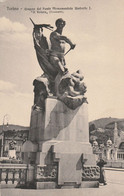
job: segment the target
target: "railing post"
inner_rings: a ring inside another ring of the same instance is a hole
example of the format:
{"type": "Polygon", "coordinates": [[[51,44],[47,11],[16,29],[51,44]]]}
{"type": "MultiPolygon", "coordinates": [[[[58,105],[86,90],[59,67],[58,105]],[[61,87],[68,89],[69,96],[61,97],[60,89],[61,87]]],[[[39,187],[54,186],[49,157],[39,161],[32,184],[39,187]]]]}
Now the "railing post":
{"type": "MultiPolygon", "coordinates": [[[[19,169],[19,179],[22,179],[21,178],[21,169],[19,169]]],[[[19,180],[18,184],[20,184],[20,180],[19,180]]]]}
{"type": "Polygon", "coordinates": [[[5,181],[7,185],[8,183],[8,169],[6,169],[6,176],[5,181]]]}
{"type": "Polygon", "coordinates": [[[28,178],[27,174],[28,176],[28,167],[24,170],[25,172],[25,184],[27,184],[28,178]]]}
{"type": "Polygon", "coordinates": [[[15,170],[14,168],[13,173],[12,184],[14,184],[15,178],[15,170]]]}
{"type": "Polygon", "coordinates": [[[0,169],[0,184],[2,180],[2,169],[0,169]]]}

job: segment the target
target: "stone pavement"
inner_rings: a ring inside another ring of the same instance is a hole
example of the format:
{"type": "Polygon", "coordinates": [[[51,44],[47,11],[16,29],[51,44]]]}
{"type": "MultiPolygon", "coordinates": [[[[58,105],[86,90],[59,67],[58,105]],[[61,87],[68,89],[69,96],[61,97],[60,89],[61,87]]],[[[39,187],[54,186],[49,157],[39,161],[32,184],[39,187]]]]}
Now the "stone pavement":
{"type": "Polygon", "coordinates": [[[12,189],[1,189],[1,194],[0,196],[59,196],[98,196],[123,196],[124,194],[124,170],[106,170],[106,174],[108,185],[104,186],[102,185],[101,184],[99,188],[95,188],[71,189],[60,189],[42,190],[36,190],[12,189]]]}

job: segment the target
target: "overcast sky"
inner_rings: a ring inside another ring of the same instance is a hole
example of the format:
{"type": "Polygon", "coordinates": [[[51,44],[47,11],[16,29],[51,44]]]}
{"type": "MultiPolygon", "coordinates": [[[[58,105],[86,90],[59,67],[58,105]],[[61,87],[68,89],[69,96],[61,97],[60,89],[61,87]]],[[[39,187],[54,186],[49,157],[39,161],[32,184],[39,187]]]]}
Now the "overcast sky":
{"type": "MultiPolygon", "coordinates": [[[[42,71],[37,61],[32,39],[32,25],[29,19],[30,16],[36,23],[45,23],[50,24],[55,27],[55,20],[61,17],[66,21],[66,25],[64,29],[63,34],[70,38],[76,45],[76,48],[66,55],[66,63],[71,73],[79,69],[81,69],[84,75],[84,81],[87,86],[87,91],[86,95],[88,99],[89,121],[103,117],[110,117],[124,118],[124,39],[124,1],[112,0],[65,0],[61,1],[57,0],[10,0],[0,0],[0,124],[2,124],[4,115],[8,114],[10,123],[29,126],[30,122],[30,117],[31,107],[33,103],[33,89],[32,82],[37,76],[41,75],[42,71]],[[73,10],[66,10],[61,13],[44,13],[42,9],[42,13],[32,12],[28,8],[39,8],[50,8],[53,12],[52,7],[61,8],[73,7],[73,10]]],[[[44,30],[44,34],[49,38],[50,30],[44,30]]]]}

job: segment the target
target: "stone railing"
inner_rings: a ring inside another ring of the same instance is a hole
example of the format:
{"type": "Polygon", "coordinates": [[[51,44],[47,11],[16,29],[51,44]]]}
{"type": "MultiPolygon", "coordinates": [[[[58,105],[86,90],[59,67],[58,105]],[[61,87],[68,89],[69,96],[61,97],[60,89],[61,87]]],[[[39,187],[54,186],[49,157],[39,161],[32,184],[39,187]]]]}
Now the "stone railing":
{"type": "Polygon", "coordinates": [[[118,152],[117,155],[117,159],[120,160],[124,160],[124,152],[118,152]]]}
{"type": "Polygon", "coordinates": [[[110,168],[124,168],[124,160],[119,160],[119,159],[115,161],[113,160],[107,161],[107,165],[106,163],[105,167],[110,168]]]}
{"type": "Polygon", "coordinates": [[[0,183],[2,188],[2,186],[5,187],[9,186],[16,187],[18,184],[18,186],[22,184],[26,184],[27,178],[27,165],[25,164],[0,164],[0,183]]]}

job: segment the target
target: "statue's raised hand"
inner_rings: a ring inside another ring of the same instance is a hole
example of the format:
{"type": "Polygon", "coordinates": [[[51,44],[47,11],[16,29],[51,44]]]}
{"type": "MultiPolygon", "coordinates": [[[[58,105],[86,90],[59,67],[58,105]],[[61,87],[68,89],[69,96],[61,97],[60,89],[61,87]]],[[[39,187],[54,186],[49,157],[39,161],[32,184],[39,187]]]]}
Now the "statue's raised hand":
{"type": "Polygon", "coordinates": [[[74,49],[76,45],[77,44],[72,44],[71,47],[71,49],[74,49]]]}

